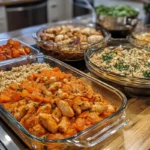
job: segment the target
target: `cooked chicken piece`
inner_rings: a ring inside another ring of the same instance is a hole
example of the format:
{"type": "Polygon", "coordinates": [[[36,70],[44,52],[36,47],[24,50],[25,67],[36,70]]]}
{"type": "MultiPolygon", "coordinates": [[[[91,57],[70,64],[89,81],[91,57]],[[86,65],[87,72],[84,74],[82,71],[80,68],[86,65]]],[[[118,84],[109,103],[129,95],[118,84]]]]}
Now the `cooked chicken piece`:
{"type": "Polygon", "coordinates": [[[47,133],[46,129],[42,126],[42,125],[38,124],[36,125],[32,128],[29,129],[29,132],[34,135],[37,136],[41,136],[47,133]]]}
{"type": "Polygon", "coordinates": [[[81,108],[81,110],[86,110],[92,107],[93,106],[89,103],[91,102],[86,101],[82,101],[78,100],[78,101],[73,102],[81,108]]]}
{"type": "Polygon", "coordinates": [[[15,110],[14,114],[13,114],[16,120],[20,121],[25,115],[27,111],[26,106],[27,105],[23,105],[19,107],[14,108],[16,109],[15,110]]]}
{"type": "Polygon", "coordinates": [[[52,113],[52,117],[54,118],[57,123],[60,122],[60,119],[62,115],[60,110],[56,107],[52,113]]]}
{"type": "Polygon", "coordinates": [[[92,105],[91,111],[94,112],[96,112],[100,115],[103,111],[107,109],[107,106],[102,106],[100,102],[95,102],[94,105],[92,105]]]}
{"type": "Polygon", "coordinates": [[[111,105],[107,105],[107,112],[111,112],[112,113],[116,111],[115,107],[111,105]]]}
{"type": "Polygon", "coordinates": [[[49,104],[43,104],[43,105],[39,107],[36,114],[38,115],[40,113],[44,113],[49,114],[51,111],[51,105],[49,104]]]}
{"type": "Polygon", "coordinates": [[[16,107],[18,107],[18,102],[13,103],[9,102],[11,103],[4,103],[2,104],[5,108],[6,109],[13,115],[14,112],[16,107]]]}
{"type": "Polygon", "coordinates": [[[59,36],[58,34],[55,38],[55,41],[60,41],[64,39],[64,35],[59,34],[59,36]]]}
{"type": "Polygon", "coordinates": [[[59,89],[61,86],[62,85],[61,82],[55,82],[50,86],[49,90],[51,91],[52,90],[53,91],[59,89]]]}
{"type": "Polygon", "coordinates": [[[62,117],[62,120],[61,121],[58,125],[58,131],[62,132],[60,133],[65,133],[69,127],[71,123],[67,117],[62,117]]]}
{"type": "Polygon", "coordinates": [[[92,44],[97,42],[103,39],[103,36],[101,35],[92,35],[88,37],[88,43],[92,44]]]}
{"type": "Polygon", "coordinates": [[[68,94],[66,92],[62,92],[62,90],[60,89],[56,92],[57,95],[60,99],[64,99],[68,98],[68,94]]]}
{"type": "Polygon", "coordinates": [[[74,112],[72,108],[69,106],[68,102],[61,100],[60,100],[56,102],[57,105],[63,115],[67,117],[73,117],[74,116],[74,112]]]}
{"type": "Polygon", "coordinates": [[[52,133],[56,133],[57,131],[58,126],[57,125],[56,121],[54,120],[50,114],[40,113],[39,116],[40,123],[50,132],[52,133]]]}
{"type": "Polygon", "coordinates": [[[87,120],[91,122],[93,124],[103,119],[99,116],[98,115],[96,112],[92,112],[90,113],[89,114],[87,118],[87,120]]]}
{"type": "Polygon", "coordinates": [[[36,121],[37,123],[38,116],[37,119],[35,115],[34,115],[36,112],[38,105],[38,103],[34,102],[35,103],[30,103],[26,105],[27,112],[26,115],[22,118],[21,119],[20,123],[26,128],[30,128],[34,126],[35,124],[36,121]]]}
{"type": "Polygon", "coordinates": [[[82,111],[80,107],[76,104],[74,104],[73,107],[74,110],[78,115],[81,114],[81,110],[82,111]]]}

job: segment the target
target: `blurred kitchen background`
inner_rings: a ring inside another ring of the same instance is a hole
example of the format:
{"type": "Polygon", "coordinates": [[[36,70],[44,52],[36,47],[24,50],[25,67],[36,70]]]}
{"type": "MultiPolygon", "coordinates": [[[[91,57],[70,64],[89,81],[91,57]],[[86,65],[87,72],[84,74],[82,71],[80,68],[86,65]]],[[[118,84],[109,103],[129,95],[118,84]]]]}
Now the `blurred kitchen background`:
{"type": "MultiPolygon", "coordinates": [[[[90,8],[85,1],[86,0],[0,0],[0,32],[6,32],[31,26],[47,23],[70,19],[78,16],[91,14],[91,10],[88,8],[90,8]]],[[[145,15],[144,4],[145,1],[141,0],[87,0],[91,5],[91,6],[95,7],[101,4],[108,5],[108,6],[122,4],[126,4],[131,6],[139,10],[140,13],[139,18],[142,22],[146,22],[146,19],[149,18],[149,15],[145,15]]]]}

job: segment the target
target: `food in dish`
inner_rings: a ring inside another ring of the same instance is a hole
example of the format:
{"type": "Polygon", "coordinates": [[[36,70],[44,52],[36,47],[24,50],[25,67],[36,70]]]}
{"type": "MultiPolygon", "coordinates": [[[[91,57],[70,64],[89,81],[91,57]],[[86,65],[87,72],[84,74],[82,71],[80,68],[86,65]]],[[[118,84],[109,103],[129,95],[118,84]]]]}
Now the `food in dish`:
{"type": "MultiPolygon", "coordinates": [[[[150,33],[144,33],[140,34],[136,34],[134,35],[135,41],[137,43],[134,43],[138,46],[142,46],[146,47],[150,46],[150,42],[149,44],[150,40],[150,33]]],[[[132,41],[131,40],[131,42],[132,42],[132,41]]]]}
{"type": "Polygon", "coordinates": [[[66,25],[54,26],[44,29],[38,36],[38,40],[35,38],[38,44],[41,48],[42,52],[48,55],[52,56],[61,60],[78,60],[83,59],[84,53],[84,52],[88,46],[94,43],[96,43],[104,39],[104,37],[101,31],[94,28],[82,25],[78,26],[74,26],[77,24],[73,25],[66,25]]]}
{"type": "Polygon", "coordinates": [[[99,5],[100,6],[96,7],[96,14],[98,15],[111,16],[118,17],[122,17],[127,16],[127,17],[132,16],[136,16],[140,13],[139,12],[135,10],[135,9],[130,6],[126,5],[120,5],[108,7],[109,6],[99,5]]]}
{"type": "Polygon", "coordinates": [[[13,67],[11,71],[0,71],[0,92],[6,88],[8,88],[9,85],[14,82],[18,84],[25,78],[31,74],[32,72],[36,72],[40,71],[40,70],[48,67],[48,64],[45,64],[36,63],[29,65],[25,65],[18,67],[13,67]]]}
{"type": "Polygon", "coordinates": [[[62,26],[50,27],[48,28],[43,30],[43,32],[39,35],[42,40],[58,44],[59,45],[65,45],[67,44],[72,45],[77,44],[81,44],[85,45],[94,43],[99,41],[103,39],[103,35],[102,35],[101,31],[97,31],[97,30],[91,27],[87,27],[81,26],[76,27],[72,25],[60,25],[62,26]]]}
{"type": "MultiPolygon", "coordinates": [[[[87,128],[106,117],[110,115],[116,111],[116,107],[112,105],[99,94],[95,92],[90,85],[84,83],[81,78],[78,78],[69,73],[64,73],[58,68],[52,68],[46,64],[44,69],[34,64],[34,67],[39,68],[36,72],[30,72],[22,81],[17,82],[13,81],[8,88],[7,87],[0,92],[0,103],[32,134],[39,137],[43,138],[52,139],[62,139],[73,135],[87,128]]],[[[17,68],[14,69],[20,72],[21,70],[17,68]]]]}
{"type": "Polygon", "coordinates": [[[0,61],[1,61],[14,58],[30,54],[30,48],[26,46],[22,46],[20,42],[10,39],[7,41],[7,44],[3,45],[0,46],[0,61]]]}
{"type": "Polygon", "coordinates": [[[134,48],[130,48],[128,49],[121,46],[114,48],[113,49],[108,47],[109,48],[106,48],[102,51],[94,54],[90,59],[91,62],[101,69],[103,69],[110,72],[125,76],[141,78],[145,78],[150,79],[150,52],[147,51],[143,49],[134,48]]]}
{"type": "Polygon", "coordinates": [[[148,42],[150,41],[150,33],[144,33],[142,34],[136,34],[135,37],[139,40],[149,41],[148,42]]]}

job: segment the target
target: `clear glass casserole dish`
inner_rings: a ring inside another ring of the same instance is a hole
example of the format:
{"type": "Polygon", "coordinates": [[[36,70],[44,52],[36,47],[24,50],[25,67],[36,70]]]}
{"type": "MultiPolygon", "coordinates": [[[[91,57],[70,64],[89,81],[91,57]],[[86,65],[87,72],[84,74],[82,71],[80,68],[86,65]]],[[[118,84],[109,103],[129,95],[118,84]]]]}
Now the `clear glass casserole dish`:
{"type": "Polygon", "coordinates": [[[102,53],[105,48],[109,48],[109,51],[113,51],[116,48],[121,47],[126,49],[129,50],[133,48],[137,48],[126,40],[127,39],[111,39],[107,44],[106,46],[104,43],[104,46],[99,48],[100,47],[96,44],[87,49],[85,53],[85,60],[87,68],[88,68],[93,75],[95,75],[104,81],[114,86],[125,93],[129,96],[146,96],[150,95],[150,91],[149,93],[150,87],[150,79],[146,78],[140,78],[132,76],[122,75],[118,73],[115,73],[111,71],[109,71],[102,67],[97,66],[95,63],[91,62],[91,58],[94,54],[96,55],[102,53]]]}
{"type": "Polygon", "coordinates": [[[76,149],[80,147],[81,148],[86,149],[90,147],[96,148],[96,144],[100,143],[101,142],[108,137],[113,134],[117,131],[122,127],[127,124],[128,120],[127,121],[125,109],[127,104],[127,100],[125,96],[121,92],[114,88],[96,79],[95,79],[68,65],[51,57],[47,56],[42,56],[38,55],[40,56],[30,56],[26,58],[24,58],[16,59],[8,63],[2,64],[0,64],[0,70],[9,70],[13,67],[35,63],[49,63],[51,67],[59,67],[61,71],[63,71],[66,73],[70,73],[77,77],[81,78],[85,83],[92,86],[96,92],[102,94],[103,97],[109,101],[114,105],[117,107],[117,111],[110,116],[98,122],[92,126],[81,132],[69,138],[64,139],[60,140],[49,140],[44,138],[40,138],[30,134],[19,122],[14,119],[2,105],[0,105],[0,116],[9,126],[24,142],[31,149],[42,150],[49,149],[76,149]]]}
{"type": "MultiPolygon", "coordinates": [[[[82,39],[77,37],[77,39],[75,38],[76,39],[75,43],[63,44],[52,41],[51,42],[46,40],[41,39],[40,37],[41,33],[43,33],[44,30],[49,29],[53,27],[60,27],[63,25],[71,26],[76,27],[85,27],[85,28],[89,27],[92,29],[96,29],[96,31],[98,31],[102,33],[103,39],[98,40],[96,43],[99,42],[100,45],[103,42],[107,42],[110,37],[110,34],[101,27],[93,23],[90,23],[86,24],[81,22],[73,21],[64,21],[62,22],[50,24],[46,27],[39,30],[34,34],[33,33],[33,38],[34,38],[37,44],[40,48],[42,53],[64,61],[76,61],[84,59],[84,53],[86,48],[92,44],[89,43],[84,41],[83,43],[81,43],[78,41],[82,39]]],[[[72,36],[75,37],[75,35],[72,36]]],[[[56,38],[56,36],[53,37],[56,38]]],[[[70,39],[70,34],[69,37],[70,39]]],[[[67,41],[66,39],[65,41],[67,41]]]]}
{"type": "MultiPolygon", "coordinates": [[[[21,45],[22,47],[26,47],[25,46],[30,48],[30,54],[29,55],[38,55],[39,53],[39,51],[33,47],[32,47],[29,45],[28,45],[25,43],[15,38],[12,38],[10,39],[16,41],[22,44],[21,45]]],[[[7,42],[9,39],[0,39],[0,46],[7,44],[7,42]]],[[[11,61],[11,60],[16,58],[11,58],[6,60],[0,61],[0,63],[2,63],[6,61],[11,61]]],[[[24,55],[22,55],[24,56],[20,56],[23,57],[28,55],[24,55]]],[[[1,55],[1,51],[0,53],[1,55]]],[[[17,58],[19,58],[18,56],[17,58]]]]}
{"type": "Polygon", "coordinates": [[[146,50],[150,50],[150,25],[142,25],[144,26],[140,26],[136,28],[135,29],[127,38],[129,41],[129,42],[138,47],[148,49],[146,50]]]}

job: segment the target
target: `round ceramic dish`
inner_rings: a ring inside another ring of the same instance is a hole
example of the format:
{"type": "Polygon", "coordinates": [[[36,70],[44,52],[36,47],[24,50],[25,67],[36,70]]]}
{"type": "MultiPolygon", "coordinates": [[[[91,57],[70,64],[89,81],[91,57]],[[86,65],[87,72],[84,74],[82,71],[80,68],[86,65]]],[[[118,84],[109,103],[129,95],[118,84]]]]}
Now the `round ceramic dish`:
{"type": "Polygon", "coordinates": [[[141,26],[135,29],[127,38],[129,42],[130,42],[134,45],[138,47],[144,48],[143,47],[148,50],[150,50],[150,25],[144,25],[142,26],[141,26]]]}
{"type": "Polygon", "coordinates": [[[126,93],[127,95],[132,96],[145,96],[150,95],[150,79],[133,77],[122,75],[111,72],[99,67],[90,61],[90,59],[93,55],[97,53],[101,53],[104,49],[106,47],[110,48],[112,50],[117,47],[120,46],[124,47],[122,48],[130,49],[135,47],[125,39],[111,39],[107,44],[107,46],[102,47],[98,48],[100,47],[96,44],[87,49],[85,53],[85,59],[86,65],[92,74],[95,75],[104,81],[107,82],[112,85],[126,93]]]}
{"type": "Polygon", "coordinates": [[[46,29],[52,27],[66,25],[71,25],[75,27],[79,27],[81,26],[86,27],[90,27],[96,29],[97,31],[101,31],[102,35],[103,35],[103,39],[99,41],[98,40],[99,46],[102,43],[107,42],[110,38],[110,34],[104,30],[104,29],[100,27],[95,24],[92,23],[86,24],[79,22],[77,22],[67,21],[63,22],[51,24],[45,28],[43,28],[38,31],[34,34],[33,33],[33,37],[43,53],[64,61],[75,61],[82,60],[84,57],[84,53],[86,48],[90,46],[92,44],[58,44],[53,42],[49,42],[41,39],[39,35],[46,29]]]}

